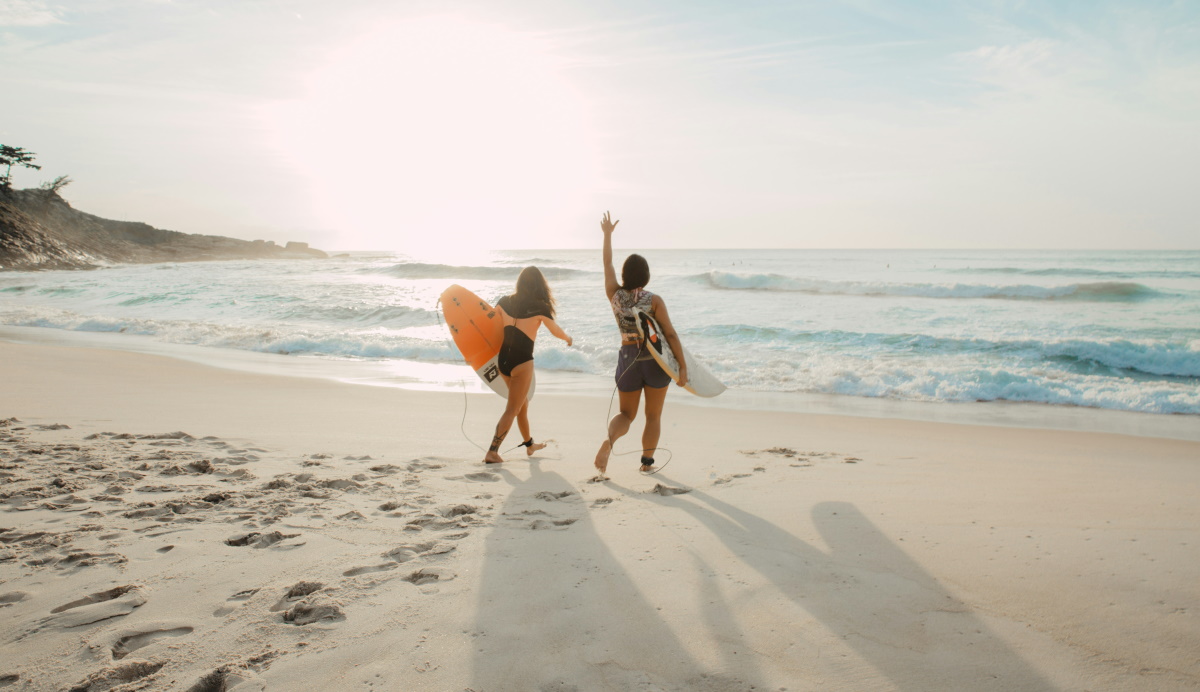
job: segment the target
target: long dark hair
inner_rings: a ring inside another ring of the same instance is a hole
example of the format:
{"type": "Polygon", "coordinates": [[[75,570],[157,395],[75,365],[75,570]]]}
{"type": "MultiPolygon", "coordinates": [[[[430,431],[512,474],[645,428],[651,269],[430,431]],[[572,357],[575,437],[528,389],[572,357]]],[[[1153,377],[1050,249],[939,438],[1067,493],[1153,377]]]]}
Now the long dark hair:
{"type": "Polygon", "coordinates": [[[650,279],[650,271],[647,260],[642,256],[638,254],[631,254],[625,261],[622,268],[622,289],[627,290],[646,287],[650,279]]]}
{"type": "Polygon", "coordinates": [[[552,319],[555,315],[555,301],[544,275],[536,266],[528,266],[522,270],[518,278],[513,299],[515,303],[530,313],[547,312],[552,319]]]}

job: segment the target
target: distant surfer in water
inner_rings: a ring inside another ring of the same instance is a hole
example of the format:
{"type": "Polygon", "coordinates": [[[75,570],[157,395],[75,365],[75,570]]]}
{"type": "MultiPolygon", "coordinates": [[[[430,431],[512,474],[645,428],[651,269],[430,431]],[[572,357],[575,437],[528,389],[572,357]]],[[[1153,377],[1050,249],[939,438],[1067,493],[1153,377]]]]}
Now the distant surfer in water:
{"type": "Polygon", "coordinates": [[[555,301],[543,275],[534,265],[523,269],[517,280],[515,293],[500,299],[496,305],[504,326],[504,335],[498,358],[498,368],[508,388],[507,406],[496,427],[494,436],[484,459],[485,463],[503,463],[499,448],[516,418],[528,455],[546,447],[545,443],[533,443],[530,430],[527,396],[533,379],[533,360],[534,342],[539,329],[543,324],[555,336],[572,346],[573,340],[555,321],[555,301]]]}
{"type": "Polygon", "coordinates": [[[651,314],[661,327],[662,332],[679,365],[679,386],[688,383],[687,364],[681,344],[671,322],[663,298],[644,289],[650,278],[649,266],[644,257],[633,253],[624,262],[620,283],[618,283],[612,260],[612,234],[619,222],[612,222],[607,211],[602,220],[605,291],[613,310],[622,337],[616,373],[616,382],[619,393],[620,412],[609,422],[607,439],[602,443],[595,459],[595,466],[601,474],[605,472],[615,441],[627,433],[638,412],[641,398],[645,397],[645,426],[642,439],[641,471],[653,470],[654,457],[661,431],[661,415],[671,378],[644,348],[637,328],[633,308],[639,308],[651,314]]]}

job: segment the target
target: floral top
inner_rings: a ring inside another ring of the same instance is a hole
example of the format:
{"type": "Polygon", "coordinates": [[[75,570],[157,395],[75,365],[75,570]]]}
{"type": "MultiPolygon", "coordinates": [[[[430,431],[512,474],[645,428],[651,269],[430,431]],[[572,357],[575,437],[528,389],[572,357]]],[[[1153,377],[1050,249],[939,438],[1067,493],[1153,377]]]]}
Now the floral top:
{"type": "Polygon", "coordinates": [[[636,325],[636,319],[633,311],[635,307],[647,312],[651,312],[654,294],[644,289],[618,289],[611,298],[611,304],[623,341],[638,341],[640,337],[636,325]]]}

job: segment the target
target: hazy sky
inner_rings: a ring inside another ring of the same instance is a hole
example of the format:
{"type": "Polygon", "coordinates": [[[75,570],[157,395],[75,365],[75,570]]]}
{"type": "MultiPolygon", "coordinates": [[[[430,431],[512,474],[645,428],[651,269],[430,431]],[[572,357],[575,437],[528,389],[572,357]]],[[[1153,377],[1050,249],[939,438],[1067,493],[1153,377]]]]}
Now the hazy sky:
{"type": "Polygon", "coordinates": [[[0,142],[34,151],[44,169],[14,174],[20,188],[69,173],[68,201],[86,212],[189,232],[301,240],[329,249],[393,249],[418,252],[472,248],[593,247],[605,208],[620,220],[621,247],[963,247],[1198,248],[1200,232],[1200,2],[1081,2],[828,0],[771,2],[498,0],[422,2],[270,0],[0,0],[0,142]]]}

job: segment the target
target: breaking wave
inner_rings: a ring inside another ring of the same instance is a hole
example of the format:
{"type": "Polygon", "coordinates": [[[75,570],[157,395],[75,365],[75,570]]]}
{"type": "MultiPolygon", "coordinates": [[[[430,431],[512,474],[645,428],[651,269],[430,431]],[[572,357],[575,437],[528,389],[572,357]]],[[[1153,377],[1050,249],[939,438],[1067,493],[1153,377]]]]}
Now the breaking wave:
{"type": "Polygon", "coordinates": [[[867,333],[835,330],[815,331],[742,325],[716,325],[696,330],[692,334],[708,339],[750,344],[778,343],[805,347],[810,353],[812,347],[823,347],[832,351],[866,353],[873,352],[912,357],[963,355],[1001,357],[1023,362],[1025,367],[1043,367],[1049,364],[1088,374],[1101,373],[1106,370],[1173,378],[1200,378],[1200,339],[1182,342],[1117,339],[992,340],[975,338],[958,338],[902,333],[867,333]]]}
{"type": "Polygon", "coordinates": [[[694,277],[715,289],[791,292],[819,295],[844,295],[874,297],[919,297],[945,299],[1071,300],[1090,301],[1135,301],[1161,296],[1160,292],[1138,283],[1112,281],[1070,284],[1061,286],[957,284],[896,284],[869,282],[849,282],[803,279],[774,274],[738,274],[716,271],[711,271],[694,277]]]}
{"type": "MultiPolygon", "coordinates": [[[[503,280],[508,281],[516,280],[524,266],[460,266],[440,264],[416,263],[401,263],[386,267],[364,270],[373,273],[381,273],[398,278],[409,279],[503,280]]],[[[585,274],[594,273],[569,268],[540,266],[539,268],[548,279],[562,279],[585,274]]]]}
{"type": "Polygon", "coordinates": [[[950,273],[961,274],[994,274],[1036,276],[1088,277],[1118,279],[1147,278],[1181,279],[1200,278],[1200,272],[1188,270],[1115,271],[1086,268],[1042,268],[1000,267],[983,267],[979,268],[962,268],[946,270],[950,273]]]}

